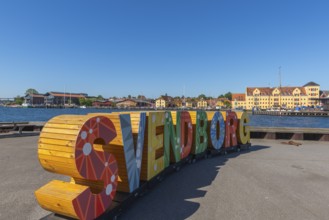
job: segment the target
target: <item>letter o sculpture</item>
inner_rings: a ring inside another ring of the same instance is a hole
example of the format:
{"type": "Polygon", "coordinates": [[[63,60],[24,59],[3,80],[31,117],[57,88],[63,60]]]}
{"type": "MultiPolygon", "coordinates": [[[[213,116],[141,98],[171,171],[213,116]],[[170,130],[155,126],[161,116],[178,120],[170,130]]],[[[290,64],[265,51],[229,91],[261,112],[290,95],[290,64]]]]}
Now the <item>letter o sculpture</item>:
{"type": "Polygon", "coordinates": [[[217,150],[221,149],[222,146],[224,142],[225,136],[225,122],[221,112],[216,112],[213,117],[211,122],[210,133],[211,141],[213,148],[217,150]],[[217,140],[217,123],[219,123],[219,137],[217,140]]]}

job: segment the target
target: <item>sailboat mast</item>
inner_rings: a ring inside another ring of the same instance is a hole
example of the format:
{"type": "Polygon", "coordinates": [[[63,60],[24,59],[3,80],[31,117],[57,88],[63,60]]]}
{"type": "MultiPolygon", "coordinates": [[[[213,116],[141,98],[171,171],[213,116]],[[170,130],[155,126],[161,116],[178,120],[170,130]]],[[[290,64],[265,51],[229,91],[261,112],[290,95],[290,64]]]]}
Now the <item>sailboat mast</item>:
{"type": "Polygon", "coordinates": [[[183,94],[184,98],[183,102],[184,100],[184,104],[185,106],[183,107],[186,107],[186,103],[185,94],[185,83],[183,87],[183,94]]]}
{"type": "Polygon", "coordinates": [[[65,101],[66,89],[66,85],[64,88],[64,93],[63,106],[65,109],[65,101]]]}
{"type": "Polygon", "coordinates": [[[281,102],[281,94],[282,90],[281,77],[281,65],[279,68],[279,86],[280,90],[279,97],[279,108],[281,112],[281,105],[282,107],[281,102]]]}

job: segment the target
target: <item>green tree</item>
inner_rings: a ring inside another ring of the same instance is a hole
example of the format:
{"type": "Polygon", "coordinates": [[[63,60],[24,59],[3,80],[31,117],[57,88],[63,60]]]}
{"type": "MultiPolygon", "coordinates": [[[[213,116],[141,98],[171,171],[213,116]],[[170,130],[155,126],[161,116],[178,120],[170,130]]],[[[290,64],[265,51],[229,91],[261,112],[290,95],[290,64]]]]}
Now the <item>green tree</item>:
{"type": "Polygon", "coordinates": [[[200,99],[206,99],[207,98],[206,95],[202,94],[201,94],[197,97],[200,99]]]}
{"type": "Polygon", "coordinates": [[[86,105],[86,98],[79,98],[79,102],[80,106],[86,105]]]}
{"type": "Polygon", "coordinates": [[[232,99],[232,94],[233,93],[229,92],[224,95],[224,96],[231,101],[232,99]]]}
{"type": "Polygon", "coordinates": [[[102,95],[98,95],[96,99],[97,100],[104,100],[103,96],[102,95]]]}
{"type": "Polygon", "coordinates": [[[26,90],[25,95],[34,94],[39,94],[38,91],[32,88],[30,88],[26,90]]]}
{"type": "Polygon", "coordinates": [[[231,107],[231,103],[228,101],[224,101],[224,104],[225,106],[230,108],[231,107]]]}
{"type": "Polygon", "coordinates": [[[224,98],[226,97],[222,94],[217,97],[219,98],[224,98]]]}
{"type": "Polygon", "coordinates": [[[79,98],[80,107],[81,106],[92,106],[93,101],[97,100],[94,98],[79,98]]]}
{"type": "Polygon", "coordinates": [[[89,99],[86,99],[85,105],[88,106],[92,106],[92,104],[93,100],[89,99]]]}
{"type": "Polygon", "coordinates": [[[22,105],[24,101],[24,98],[18,95],[18,97],[17,95],[14,99],[15,104],[20,105],[22,105]]]}

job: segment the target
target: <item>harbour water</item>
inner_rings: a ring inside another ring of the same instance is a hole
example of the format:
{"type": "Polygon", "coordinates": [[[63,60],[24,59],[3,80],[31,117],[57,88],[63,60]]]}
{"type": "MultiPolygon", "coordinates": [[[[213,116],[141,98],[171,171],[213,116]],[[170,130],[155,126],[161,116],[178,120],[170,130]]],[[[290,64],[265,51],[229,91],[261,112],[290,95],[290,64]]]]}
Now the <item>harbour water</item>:
{"type": "Polygon", "coordinates": [[[20,108],[4,107],[0,107],[0,122],[24,121],[25,122],[38,121],[45,122],[54,117],[59,115],[68,114],[82,115],[90,113],[100,112],[105,113],[109,113],[113,111],[114,110],[108,109],[85,108],[20,108]]]}
{"type": "MultiPolygon", "coordinates": [[[[115,111],[122,111],[124,110],[110,109],[103,109],[87,108],[83,109],[77,108],[55,109],[35,108],[18,108],[0,107],[0,122],[11,122],[26,121],[30,122],[38,121],[45,122],[53,117],[58,115],[69,114],[77,114],[81,115],[98,112],[101,113],[109,113],[115,111]]],[[[294,127],[325,128],[329,128],[329,117],[314,117],[280,116],[258,115],[250,115],[250,126],[275,127],[294,127]]]]}
{"type": "Polygon", "coordinates": [[[322,117],[294,116],[280,116],[260,115],[250,115],[250,121],[249,125],[251,126],[268,127],[292,127],[311,128],[329,128],[329,117],[322,117]]]}

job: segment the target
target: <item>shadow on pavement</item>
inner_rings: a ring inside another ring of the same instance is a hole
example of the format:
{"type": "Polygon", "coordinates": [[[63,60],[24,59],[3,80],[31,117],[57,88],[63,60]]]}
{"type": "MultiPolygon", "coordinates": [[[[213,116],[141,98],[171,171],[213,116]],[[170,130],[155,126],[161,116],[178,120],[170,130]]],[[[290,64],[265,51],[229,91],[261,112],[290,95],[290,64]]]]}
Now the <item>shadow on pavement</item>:
{"type": "Polygon", "coordinates": [[[139,198],[125,210],[126,211],[119,216],[119,219],[186,219],[196,212],[200,208],[200,203],[191,200],[191,199],[195,200],[204,197],[207,192],[201,188],[211,185],[217,176],[220,175],[220,169],[228,160],[242,155],[269,148],[268,146],[254,145],[248,150],[243,150],[240,152],[232,152],[224,156],[214,156],[209,159],[203,159],[198,161],[194,164],[186,165],[182,169],[167,176],[164,180],[149,191],[142,197],[139,198]]]}

